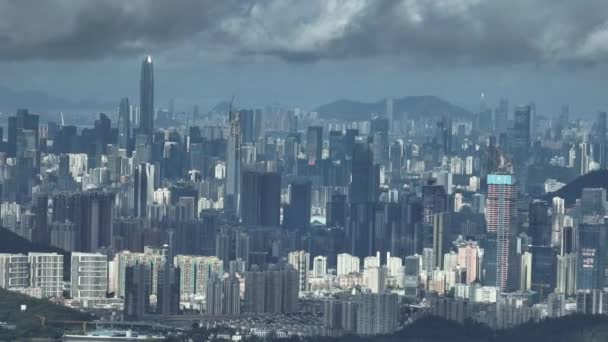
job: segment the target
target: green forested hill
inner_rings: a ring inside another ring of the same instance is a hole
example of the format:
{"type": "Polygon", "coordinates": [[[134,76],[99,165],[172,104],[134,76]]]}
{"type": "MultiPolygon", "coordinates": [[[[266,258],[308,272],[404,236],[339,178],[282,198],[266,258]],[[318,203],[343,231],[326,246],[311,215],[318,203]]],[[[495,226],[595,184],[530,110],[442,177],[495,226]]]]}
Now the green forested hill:
{"type": "MultiPolygon", "coordinates": [[[[44,328],[41,323],[40,317],[45,317],[49,320],[62,321],[88,321],[92,319],[92,316],[73,309],[49,302],[48,300],[34,298],[0,288],[0,322],[6,322],[17,326],[16,330],[6,330],[0,329],[0,341],[13,341],[20,338],[33,337],[60,337],[63,333],[63,329],[60,324],[49,323],[44,328]],[[21,312],[21,305],[26,305],[26,310],[21,312]]],[[[71,325],[71,327],[79,328],[78,326],[71,325]]]]}

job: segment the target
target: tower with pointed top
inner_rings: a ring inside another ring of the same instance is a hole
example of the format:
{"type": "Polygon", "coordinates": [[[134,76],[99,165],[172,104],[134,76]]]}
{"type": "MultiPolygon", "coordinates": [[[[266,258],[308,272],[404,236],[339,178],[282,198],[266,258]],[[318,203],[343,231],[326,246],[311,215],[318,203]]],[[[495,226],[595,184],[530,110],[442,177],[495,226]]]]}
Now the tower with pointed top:
{"type": "Polygon", "coordinates": [[[233,212],[235,216],[240,217],[240,203],[241,181],[241,158],[240,154],[241,146],[241,133],[239,116],[232,112],[232,102],[229,108],[228,129],[229,127],[226,160],[226,183],[224,203],[226,209],[233,212]]]}
{"type": "Polygon", "coordinates": [[[145,56],[142,65],[140,83],[140,118],[139,133],[147,135],[151,137],[154,130],[153,124],[154,112],[154,84],[153,65],[151,56],[149,54],[145,56]]]}

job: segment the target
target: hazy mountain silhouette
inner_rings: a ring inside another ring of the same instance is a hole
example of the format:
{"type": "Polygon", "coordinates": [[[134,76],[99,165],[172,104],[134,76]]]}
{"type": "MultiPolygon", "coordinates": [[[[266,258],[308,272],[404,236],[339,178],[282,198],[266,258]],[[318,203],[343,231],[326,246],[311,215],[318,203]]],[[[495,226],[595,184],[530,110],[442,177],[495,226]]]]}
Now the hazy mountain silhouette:
{"type": "Polygon", "coordinates": [[[585,188],[605,188],[608,192],[608,170],[604,169],[593,171],[578,177],[555,192],[549,193],[546,195],[546,199],[550,200],[554,197],[559,197],[564,199],[566,205],[571,205],[575,203],[577,199],[581,198],[582,190],[585,188]]]}
{"type": "MultiPolygon", "coordinates": [[[[461,107],[435,96],[407,96],[402,98],[394,99],[393,106],[395,115],[399,115],[403,113],[407,113],[408,117],[415,118],[422,116],[441,116],[445,115],[455,117],[470,118],[472,113],[461,107]]],[[[319,106],[316,110],[321,118],[332,118],[344,120],[365,120],[370,118],[372,114],[384,115],[386,110],[386,103],[385,99],[370,103],[348,100],[343,99],[319,106]]]]}

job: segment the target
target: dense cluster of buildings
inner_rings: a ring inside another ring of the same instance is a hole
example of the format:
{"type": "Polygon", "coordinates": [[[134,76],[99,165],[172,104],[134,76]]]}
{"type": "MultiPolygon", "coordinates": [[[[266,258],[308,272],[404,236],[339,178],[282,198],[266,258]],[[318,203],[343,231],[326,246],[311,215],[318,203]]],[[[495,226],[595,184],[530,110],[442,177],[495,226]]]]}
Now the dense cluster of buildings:
{"type": "Polygon", "coordinates": [[[363,120],[348,122],[306,111],[269,106],[263,109],[236,109],[232,103],[225,110],[201,115],[197,108],[186,114],[176,112],[172,101],[168,109],[159,109],[155,103],[152,57],[146,56],[142,64],[139,107],[122,98],[116,113],[100,114],[91,128],[42,121],[40,116],[21,109],[6,121],[7,140],[0,135],[1,226],[38,245],[60,248],[66,254],[46,253],[0,254],[0,287],[40,297],[57,298],[88,308],[122,311],[123,320],[183,316],[213,319],[267,316],[278,320],[307,313],[322,320],[322,334],[390,334],[409,320],[428,313],[463,322],[469,318],[497,329],[572,312],[608,314],[608,277],[608,233],[606,187],[571,182],[579,176],[608,177],[600,171],[607,168],[606,113],[602,112],[593,122],[570,118],[568,106],[552,117],[540,115],[533,104],[510,109],[505,99],[493,110],[483,103],[478,113],[406,112],[399,100],[387,99],[382,109],[363,120]]]}

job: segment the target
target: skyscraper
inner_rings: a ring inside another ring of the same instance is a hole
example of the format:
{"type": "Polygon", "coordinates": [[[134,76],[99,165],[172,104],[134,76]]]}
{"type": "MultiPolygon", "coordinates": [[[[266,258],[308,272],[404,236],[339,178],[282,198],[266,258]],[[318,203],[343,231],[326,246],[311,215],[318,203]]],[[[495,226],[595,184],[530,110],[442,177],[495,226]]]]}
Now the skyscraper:
{"type": "Polygon", "coordinates": [[[134,184],[134,213],[136,217],[147,217],[147,206],[152,203],[154,190],[155,166],[148,163],[138,165],[135,171],[134,184]]]}
{"type": "Polygon", "coordinates": [[[226,157],[226,182],[224,204],[226,209],[233,212],[236,217],[240,216],[241,173],[241,158],[240,154],[241,146],[241,133],[239,116],[232,112],[232,108],[230,108],[228,122],[229,127],[226,157]]]}
{"type": "Polygon", "coordinates": [[[511,151],[514,159],[518,167],[523,165],[528,158],[531,138],[531,106],[520,106],[515,109],[514,120],[514,125],[512,130],[511,145],[511,151]]]}
{"type": "Polygon", "coordinates": [[[310,254],[302,250],[303,251],[293,251],[288,254],[288,263],[298,272],[299,282],[299,292],[307,291],[308,287],[308,272],[310,268],[310,254]]]}
{"type": "Polygon", "coordinates": [[[240,206],[241,210],[242,222],[247,225],[276,226],[280,226],[280,211],[281,179],[279,174],[274,172],[267,172],[245,171],[242,175],[243,193],[240,206]]]}
{"type": "Polygon", "coordinates": [[[308,162],[308,165],[314,166],[321,162],[322,154],[322,126],[310,126],[307,131],[306,154],[308,162]]]}
{"type": "Polygon", "coordinates": [[[290,201],[289,205],[285,208],[284,220],[283,225],[290,229],[301,229],[306,230],[310,226],[311,214],[311,193],[312,186],[310,180],[296,180],[290,184],[289,191],[290,196],[289,197],[290,201]]]}
{"type": "Polygon", "coordinates": [[[506,174],[492,174],[487,177],[488,190],[487,195],[486,215],[487,227],[487,233],[496,234],[496,286],[504,290],[507,286],[507,280],[509,272],[509,265],[512,235],[515,234],[515,229],[517,209],[516,197],[517,193],[515,183],[512,175],[506,174]]]}
{"type": "Polygon", "coordinates": [[[130,129],[130,107],[128,98],[123,98],[120,102],[119,108],[118,119],[118,147],[121,149],[125,149],[129,153],[130,129]]]}
{"type": "Polygon", "coordinates": [[[154,84],[153,65],[151,56],[149,54],[145,56],[142,65],[140,83],[140,116],[139,133],[151,137],[154,131],[153,121],[154,119],[154,84]]]}

